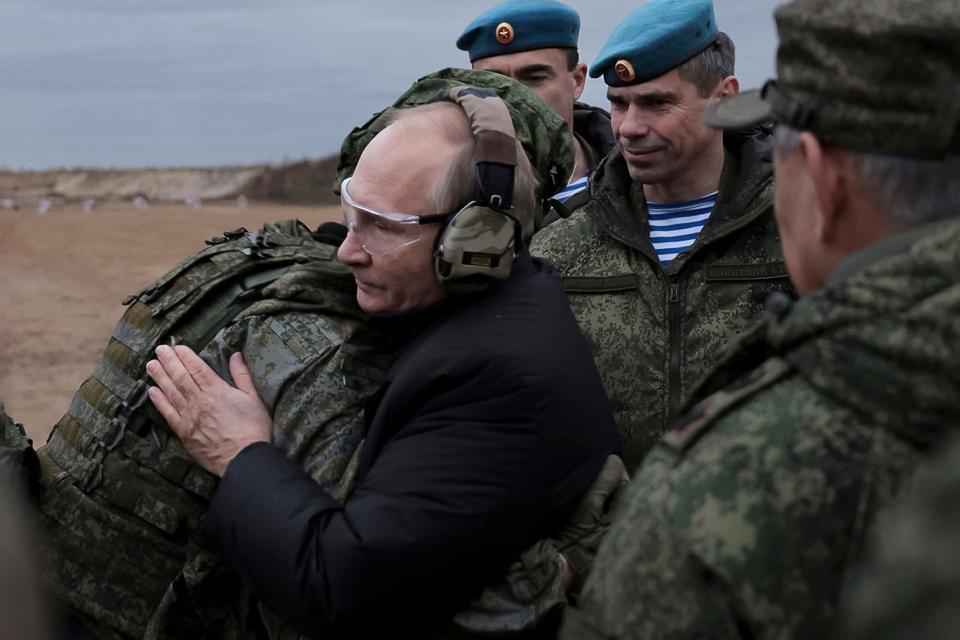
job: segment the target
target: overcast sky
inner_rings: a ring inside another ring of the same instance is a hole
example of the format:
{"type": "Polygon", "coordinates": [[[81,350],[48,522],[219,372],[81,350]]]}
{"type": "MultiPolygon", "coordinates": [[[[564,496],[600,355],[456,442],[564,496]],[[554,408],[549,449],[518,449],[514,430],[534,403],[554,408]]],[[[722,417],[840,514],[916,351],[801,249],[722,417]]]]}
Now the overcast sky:
{"type": "MultiPolygon", "coordinates": [[[[392,101],[416,78],[444,66],[466,66],[468,58],[453,45],[463,26],[497,0],[260,0],[0,0],[0,168],[191,166],[255,163],[324,156],[336,151],[346,132],[392,101]]],[[[719,26],[732,35],[737,47],[737,72],[744,87],[756,87],[773,74],[776,37],[771,13],[778,0],[715,0],[719,26]]],[[[580,45],[582,59],[590,64],[616,24],[636,6],[636,0],[577,0],[569,3],[580,11],[583,22],[580,45]]],[[[589,80],[585,100],[604,105],[605,88],[600,80],[589,80]]]]}

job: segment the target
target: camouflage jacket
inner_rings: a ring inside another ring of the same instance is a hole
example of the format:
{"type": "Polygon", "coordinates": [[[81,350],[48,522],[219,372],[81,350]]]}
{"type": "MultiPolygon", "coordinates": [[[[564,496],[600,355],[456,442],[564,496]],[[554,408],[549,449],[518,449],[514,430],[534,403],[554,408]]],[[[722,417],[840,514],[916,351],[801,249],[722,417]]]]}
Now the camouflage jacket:
{"type": "Polygon", "coordinates": [[[81,387],[39,454],[43,475],[39,504],[54,592],[102,637],[255,637],[248,627],[258,617],[249,613],[240,580],[208,550],[198,528],[216,481],[195,465],[144,396],[144,365],[158,342],[173,339],[202,351],[202,355],[224,375],[228,352],[243,351],[260,393],[274,415],[274,439],[334,495],[342,497],[350,485],[349,463],[361,443],[363,403],[379,386],[392,354],[388,342],[373,332],[356,305],[353,277],[335,257],[336,248],[314,241],[305,226],[282,222],[253,233],[241,229],[210,241],[207,248],[183,261],[157,282],[127,300],[128,307],[93,374],[81,387]],[[227,327],[211,340],[219,316],[227,327]]]}
{"type": "Polygon", "coordinates": [[[775,290],[790,289],[772,211],[772,180],[769,135],[760,131],[746,136],[728,136],[726,159],[715,209],[695,244],[663,269],[651,244],[642,187],[633,185],[621,154],[610,154],[591,179],[591,200],[571,217],[552,224],[534,237],[531,252],[551,260],[564,275],[564,284],[577,320],[590,342],[623,439],[626,468],[634,468],[676,416],[678,407],[702,376],[717,362],[719,353],[760,318],[766,296],[775,290]]]}
{"type": "Polygon", "coordinates": [[[889,238],[842,262],[826,288],[801,299],[780,317],[756,328],[709,378],[695,397],[704,399],[668,432],[640,468],[619,517],[601,547],[579,609],[568,614],[563,637],[671,639],[702,638],[831,638],[841,585],[859,553],[868,527],[929,449],[960,422],[960,262],[955,258],[960,226],[956,221],[889,238]]]}

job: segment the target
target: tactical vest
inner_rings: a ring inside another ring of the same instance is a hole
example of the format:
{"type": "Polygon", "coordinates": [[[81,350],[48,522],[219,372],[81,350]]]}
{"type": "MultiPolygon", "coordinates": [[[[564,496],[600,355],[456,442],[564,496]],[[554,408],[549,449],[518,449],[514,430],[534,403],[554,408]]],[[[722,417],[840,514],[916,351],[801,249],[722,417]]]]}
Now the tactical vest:
{"type": "MultiPolygon", "coordinates": [[[[354,333],[363,334],[365,319],[356,306],[353,277],[335,258],[335,247],[315,241],[302,223],[290,221],[267,225],[254,233],[240,228],[208,241],[205,249],[181,262],[163,277],[123,302],[127,307],[91,377],[84,382],[39,454],[42,472],[41,519],[48,536],[50,572],[55,592],[103,637],[142,637],[149,620],[164,599],[167,618],[154,637],[243,636],[224,629],[234,597],[240,597],[239,581],[206,550],[198,526],[216,486],[216,478],[194,464],[147,397],[149,379],[144,370],[158,344],[178,343],[200,351],[224,326],[251,314],[335,314],[344,334],[326,337],[342,380],[352,398],[371,393],[379,386],[382,369],[374,365],[379,347],[375,340],[353,350],[348,343],[354,333]],[[195,602],[184,591],[183,574],[194,575],[199,561],[205,581],[220,580],[220,584],[207,584],[218,603],[219,611],[195,602]],[[202,620],[204,613],[219,621],[202,620]]],[[[323,408],[332,415],[359,411],[354,403],[323,408]]],[[[311,340],[311,336],[291,336],[290,340],[311,340]]]]}

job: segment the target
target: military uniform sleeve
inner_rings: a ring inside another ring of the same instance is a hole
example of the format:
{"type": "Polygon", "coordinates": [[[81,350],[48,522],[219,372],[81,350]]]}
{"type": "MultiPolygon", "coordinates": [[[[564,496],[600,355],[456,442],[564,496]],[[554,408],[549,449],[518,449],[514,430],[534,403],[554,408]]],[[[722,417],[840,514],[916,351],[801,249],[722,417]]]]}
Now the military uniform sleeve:
{"type": "Polygon", "coordinates": [[[439,623],[507,567],[508,562],[543,533],[537,530],[541,512],[539,438],[532,400],[521,383],[505,371],[464,371],[462,378],[445,380],[412,418],[399,425],[349,499],[341,505],[272,445],[249,446],[230,464],[208,512],[208,526],[223,554],[273,610],[305,632],[315,634],[347,629],[355,636],[385,626],[395,630],[419,627],[423,620],[439,623]]]}
{"type": "Polygon", "coordinates": [[[259,394],[273,417],[273,442],[323,487],[340,494],[350,487],[344,474],[361,444],[363,432],[362,407],[364,398],[372,394],[381,382],[375,375],[362,375],[353,370],[345,374],[343,341],[349,338],[351,326],[323,314],[287,312],[275,315],[251,316],[225,329],[209,344],[202,355],[221,376],[229,380],[229,356],[238,351],[243,354],[259,394]]]}
{"type": "Polygon", "coordinates": [[[634,503],[620,518],[603,543],[584,591],[576,608],[567,609],[561,635],[564,640],[597,638],[678,640],[682,639],[709,638],[717,640],[740,640],[735,617],[718,579],[670,528],[649,513],[642,505],[634,503]]]}
{"type": "Polygon", "coordinates": [[[882,430],[861,428],[853,415],[818,395],[798,376],[787,377],[730,407],[728,414],[696,422],[688,431],[673,429],[645,459],[628,494],[627,509],[620,515],[600,549],[579,610],[569,616],[565,638],[578,637],[578,629],[593,628],[604,637],[662,639],[709,637],[758,637],[770,634],[800,638],[829,637],[834,621],[836,591],[859,538],[866,506],[877,497],[869,457],[884,436],[882,430]]]}

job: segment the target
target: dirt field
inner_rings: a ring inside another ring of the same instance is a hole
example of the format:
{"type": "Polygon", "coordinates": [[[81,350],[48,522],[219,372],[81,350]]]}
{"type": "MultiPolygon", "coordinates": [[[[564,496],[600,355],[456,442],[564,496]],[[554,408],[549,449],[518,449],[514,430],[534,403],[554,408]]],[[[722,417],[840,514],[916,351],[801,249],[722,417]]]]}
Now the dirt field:
{"type": "Polygon", "coordinates": [[[125,204],[106,205],[88,214],[77,205],[39,215],[33,210],[0,210],[0,348],[5,353],[0,364],[0,398],[16,421],[23,422],[36,444],[42,443],[57,420],[65,411],[75,390],[91,372],[124,307],[119,302],[163,274],[183,257],[202,248],[204,240],[236,227],[256,228],[264,222],[296,217],[311,225],[340,218],[340,209],[253,204],[242,210],[231,203],[195,210],[183,205],[153,205],[141,212],[125,204]]]}

